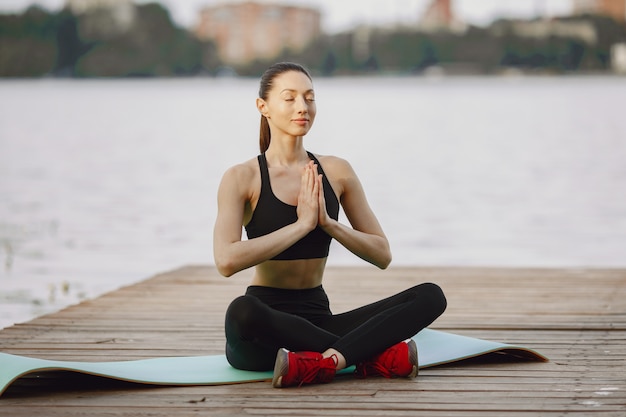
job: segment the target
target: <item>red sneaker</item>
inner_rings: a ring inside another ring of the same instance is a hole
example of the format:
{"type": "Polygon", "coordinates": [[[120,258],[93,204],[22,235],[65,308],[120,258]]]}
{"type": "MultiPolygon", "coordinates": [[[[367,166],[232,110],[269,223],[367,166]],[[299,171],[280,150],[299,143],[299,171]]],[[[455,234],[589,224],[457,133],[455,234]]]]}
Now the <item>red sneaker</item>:
{"type": "Polygon", "coordinates": [[[378,375],[388,378],[397,377],[404,377],[413,378],[417,376],[418,372],[418,353],[416,343],[412,338],[407,341],[403,341],[389,348],[369,361],[358,364],[355,371],[357,376],[362,377],[378,375]]]}
{"type": "Polygon", "coordinates": [[[334,357],[323,358],[322,353],[312,352],[291,352],[283,348],[278,351],[274,371],[272,385],[277,388],[295,386],[300,386],[304,384],[325,383],[332,381],[336,372],[336,362],[334,357]]]}

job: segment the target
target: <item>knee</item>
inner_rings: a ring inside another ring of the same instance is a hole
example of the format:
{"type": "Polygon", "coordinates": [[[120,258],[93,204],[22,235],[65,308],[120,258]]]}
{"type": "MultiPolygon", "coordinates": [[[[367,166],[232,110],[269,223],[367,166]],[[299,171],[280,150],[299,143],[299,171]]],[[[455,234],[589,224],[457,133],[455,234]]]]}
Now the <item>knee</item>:
{"type": "Polygon", "coordinates": [[[227,310],[225,319],[227,327],[234,326],[241,331],[244,329],[255,328],[258,320],[262,320],[261,315],[261,310],[259,307],[260,302],[255,298],[250,296],[242,295],[233,300],[230,304],[227,310]]]}
{"type": "Polygon", "coordinates": [[[437,317],[441,315],[446,310],[447,306],[447,300],[443,291],[437,284],[431,283],[424,283],[417,286],[420,295],[422,300],[427,300],[433,314],[437,317]]]}

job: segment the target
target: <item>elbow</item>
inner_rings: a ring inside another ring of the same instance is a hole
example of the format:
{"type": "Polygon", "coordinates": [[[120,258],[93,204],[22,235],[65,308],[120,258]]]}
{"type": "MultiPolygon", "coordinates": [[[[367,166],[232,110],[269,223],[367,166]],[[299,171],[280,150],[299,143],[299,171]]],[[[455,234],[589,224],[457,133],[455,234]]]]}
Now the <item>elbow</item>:
{"type": "Polygon", "coordinates": [[[225,277],[229,277],[233,275],[236,271],[231,267],[227,265],[216,263],[216,266],[218,271],[221,275],[225,277]]]}
{"type": "Polygon", "coordinates": [[[230,269],[223,267],[225,266],[220,265],[216,265],[217,267],[218,272],[223,276],[227,278],[233,275],[235,273],[230,269]]]}
{"type": "Polygon", "coordinates": [[[387,268],[390,264],[392,260],[392,255],[389,244],[385,241],[379,243],[370,255],[366,257],[362,257],[362,259],[367,260],[371,264],[383,270],[387,268]]]}
{"type": "Polygon", "coordinates": [[[383,270],[387,268],[390,264],[392,260],[392,254],[388,242],[385,246],[385,249],[382,251],[381,256],[378,263],[377,264],[378,267],[383,270]]]}
{"type": "Polygon", "coordinates": [[[390,264],[392,260],[392,256],[391,252],[388,247],[386,250],[381,251],[374,257],[367,259],[370,263],[382,270],[386,269],[390,264]]]}
{"type": "Polygon", "coordinates": [[[237,272],[236,268],[234,264],[231,260],[226,257],[219,256],[215,256],[215,264],[218,271],[221,275],[225,277],[229,277],[233,275],[237,272]]]}
{"type": "Polygon", "coordinates": [[[377,264],[377,267],[383,270],[387,268],[390,264],[392,260],[392,256],[390,252],[388,252],[385,257],[381,258],[377,264]]]}

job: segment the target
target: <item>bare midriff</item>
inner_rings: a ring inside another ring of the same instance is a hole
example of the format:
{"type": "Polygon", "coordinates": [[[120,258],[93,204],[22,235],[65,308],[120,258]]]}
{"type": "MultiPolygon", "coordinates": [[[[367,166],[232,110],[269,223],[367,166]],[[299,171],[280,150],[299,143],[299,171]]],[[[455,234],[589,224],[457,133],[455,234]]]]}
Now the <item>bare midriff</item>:
{"type": "Polygon", "coordinates": [[[268,260],[256,266],[254,275],[251,284],[277,288],[290,289],[305,289],[317,287],[322,284],[323,275],[327,258],[316,258],[314,259],[288,260],[268,260]]]}

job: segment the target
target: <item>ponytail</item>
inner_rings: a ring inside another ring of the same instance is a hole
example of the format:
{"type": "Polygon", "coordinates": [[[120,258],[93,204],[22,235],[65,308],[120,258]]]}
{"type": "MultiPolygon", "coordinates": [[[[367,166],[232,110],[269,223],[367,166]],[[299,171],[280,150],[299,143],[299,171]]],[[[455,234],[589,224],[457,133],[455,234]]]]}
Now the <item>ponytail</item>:
{"type": "Polygon", "coordinates": [[[259,143],[260,147],[260,153],[264,153],[269,147],[271,139],[271,133],[268,122],[265,116],[261,115],[260,130],[260,139],[259,143]]]}

